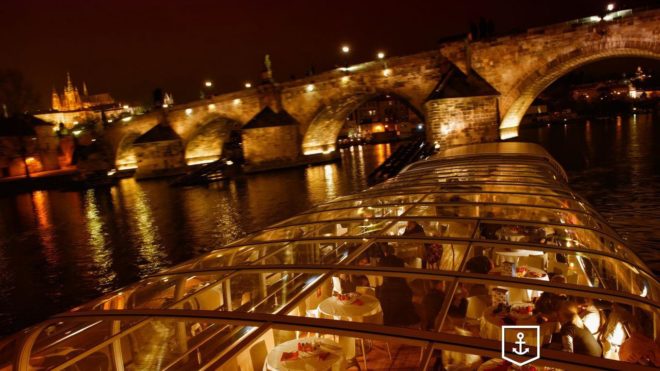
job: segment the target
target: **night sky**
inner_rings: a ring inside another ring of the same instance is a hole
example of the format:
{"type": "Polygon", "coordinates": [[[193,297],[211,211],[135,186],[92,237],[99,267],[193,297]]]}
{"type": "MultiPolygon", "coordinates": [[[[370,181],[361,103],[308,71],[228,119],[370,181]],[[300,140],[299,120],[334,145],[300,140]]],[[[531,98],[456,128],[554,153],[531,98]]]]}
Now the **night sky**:
{"type": "MultiPolygon", "coordinates": [[[[241,89],[245,81],[255,81],[262,67],[265,53],[271,54],[275,80],[286,81],[293,75],[301,78],[313,64],[317,73],[343,63],[339,50],[341,43],[348,43],[352,48],[350,63],[356,63],[374,59],[377,50],[385,50],[389,56],[402,55],[433,49],[441,38],[467,32],[470,22],[485,17],[494,21],[496,33],[501,33],[603,13],[607,2],[595,0],[455,1],[451,2],[438,0],[372,1],[361,0],[345,1],[296,0],[262,1],[183,0],[179,1],[123,0],[3,0],[0,4],[0,68],[15,68],[21,70],[40,95],[42,104],[49,104],[51,87],[62,88],[67,70],[79,87],[85,79],[91,93],[110,92],[116,99],[148,102],[155,86],[173,93],[176,103],[196,99],[204,79],[213,79],[219,93],[241,89]]],[[[618,8],[645,5],[649,1],[617,2],[618,8]]]]}

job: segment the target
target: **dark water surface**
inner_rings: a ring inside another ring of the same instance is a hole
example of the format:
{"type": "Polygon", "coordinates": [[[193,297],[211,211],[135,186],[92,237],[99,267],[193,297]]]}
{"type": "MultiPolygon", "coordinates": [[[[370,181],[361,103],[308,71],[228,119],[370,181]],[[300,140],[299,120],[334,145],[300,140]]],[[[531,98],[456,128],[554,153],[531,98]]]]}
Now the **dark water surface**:
{"type": "MultiPolygon", "coordinates": [[[[307,209],[313,205],[335,197],[365,189],[367,174],[392,152],[390,145],[378,145],[342,150],[342,163],[258,174],[206,187],[172,188],[163,180],[137,182],[128,178],[112,189],[77,192],[44,191],[0,197],[0,335],[12,332],[169,266],[189,259],[241,236],[307,209]]],[[[521,140],[543,143],[568,171],[573,187],[592,202],[629,242],[650,260],[654,258],[657,268],[660,240],[660,145],[660,123],[648,115],[607,121],[598,121],[546,128],[522,129],[521,140]]]]}
{"type": "Polygon", "coordinates": [[[540,143],[558,160],[568,173],[572,188],[590,201],[628,243],[654,270],[656,274],[660,273],[660,117],[649,114],[626,117],[619,117],[608,120],[594,120],[565,125],[537,128],[522,128],[520,135],[521,140],[540,143]]]}
{"type": "Polygon", "coordinates": [[[323,165],[257,174],[227,182],[203,186],[183,188],[170,187],[167,180],[139,181],[127,178],[111,189],[75,192],[43,191],[0,197],[0,335],[10,333],[115,289],[131,283],[144,276],[186,260],[307,209],[314,205],[341,195],[357,192],[367,187],[367,174],[391,154],[394,145],[382,144],[341,150],[342,162],[323,165]]]}

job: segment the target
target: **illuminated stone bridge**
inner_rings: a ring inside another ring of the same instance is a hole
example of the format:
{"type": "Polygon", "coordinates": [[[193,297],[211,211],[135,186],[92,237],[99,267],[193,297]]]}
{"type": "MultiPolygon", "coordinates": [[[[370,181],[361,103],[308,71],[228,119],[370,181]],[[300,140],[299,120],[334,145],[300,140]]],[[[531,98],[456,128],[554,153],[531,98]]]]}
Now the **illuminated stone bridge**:
{"type": "MultiPolygon", "coordinates": [[[[244,146],[246,161],[255,164],[296,160],[333,153],[335,142],[348,114],[368,100],[380,95],[391,94],[406,102],[423,115],[428,140],[446,146],[511,138],[517,136],[520,120],[536,96],[558,78],[583,65],[613,57],[643,57],[660,59],[660,9],[636,12],[623,11],[600,18],[596,17],[532,29],[516,34],[471,42],[464,40],[445,42],[433,51],[361,64],[283,83],[265,83],[256,87],[168,108],[166,112],[168,122],[180,138],[184,159],[187,164],[202,163],[218,159],[232,129],[243,128],[244,139],[249,136],[251,143],[244,146]],[[262,112],[267,106],[273,112],[262,112]]],[[[121,168],[134,167],[136,162],[133,141],[163,120],[163,112],[154,112],[117,123],[105,133],[114,151],[116,165],[121,168]]]]}

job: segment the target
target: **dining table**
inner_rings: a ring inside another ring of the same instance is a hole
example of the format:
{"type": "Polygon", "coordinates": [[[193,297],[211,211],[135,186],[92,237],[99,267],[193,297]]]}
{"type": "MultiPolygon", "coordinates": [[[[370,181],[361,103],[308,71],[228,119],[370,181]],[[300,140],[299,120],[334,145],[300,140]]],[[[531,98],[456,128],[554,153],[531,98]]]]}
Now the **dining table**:
{"type": "Polygon", "coordinates": [[[264,367],[265,370],[276,371],[300,371],[331,370],[335,371],[344,370],[344,366],[345,360],[341,346],[330,339],[313,337],[315,338],[302,338],[290,340],[282,343],[276,346],[268,353],[264,367]],[[299,350],[299,344],[304,343],[317,343],[318,349],[313,352],[306,352],[299,350]]]}
{"type": "MultiPolygon", "coordinates": [[[[347,300],[340,300],[340,296],[332,296],[325,299],[319,303],[318,310],[321,315],[331,317],[337,320],[344,320],[356,322],[363,322],[365,317],[369,317],[374,316],[382,312],[382,309],[379,300],[374,296],[366,294],[350,293],[347,300]]],[[[355,351],[355,338],[343,337],[340,341],[346,353],[348,359],[354,359],[355,351]]],[[[360,347],[364,355],[363,362],[365,369],[367,369],[367,360],[364,339],[359,338],[360,347]]]]}
{"type": "MultiPolygon", "coordinates": [[[[543,291],[531,289],[512,287],[505,287],[509,292],[509,298],[510,302],[531,302],[542,294],[543,291]]],[[[516,268],[517,270],[516,277],[544,281],[549,281],[549,275],[542,269],[523,265],[516,268]]],[[[507,275],[502,270],[502,266],[498,266],[488,273],[492,275],[507,275]]]]}

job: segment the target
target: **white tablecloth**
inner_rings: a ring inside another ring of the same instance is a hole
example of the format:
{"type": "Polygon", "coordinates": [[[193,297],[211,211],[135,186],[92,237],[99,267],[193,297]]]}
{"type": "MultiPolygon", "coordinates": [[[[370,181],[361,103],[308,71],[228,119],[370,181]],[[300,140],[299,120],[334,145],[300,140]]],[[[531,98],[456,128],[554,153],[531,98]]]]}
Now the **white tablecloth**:
{"type": "Polygon", "coordinates": [[[362,305],[355,304],[341,303],[335,296],[324,299],[318,306],[319,313],[339,319],[346,319],[352,321],[362,321],[362,317],[374,315],[381,311],[380,303],[376,297],[369,295],[361,295],[357,297],[361,301],[362,305]]]}
{"type": "MultiPolygon", "coordinates": [[[[484,312],[480,325],[480,337],[487,339],[497,340],[501,340],[502,325],[500,316],[493,313],[495,307],[489,307],[484,312]]],[[[537,325],[536,316],[530,316],[532,317],[522,318],[517,320],[516,325],[537,325]]],[[[517,341],[516,335],[517,331],[507,331],[507,342],[513,342],[517,341]]],[[[535,330],[524,329],[522,330],[517,330],[525,333],[527,338],[531,338],[536,339],[536,334],[535,330]]]]}
{"type": "MultiPolygon", "coordinates": [[[[512,287],[504,287],[509,290],[509,298],[510,302],[531,302],[533,298],[537,298],[541,295],[542,291],[529,289],[525,289],[512,287]]],[[[524,268],[530,272],[535,272],[539,277],[527,276],[523,278],[546,281],[549,281],[549,277],[547,273],[541,269],[533,267],[525,266],[520,266],[520,268],[524,268]]],[[[501,267],[496,267],[488,274],[501,274],[501,267]]]]}
{"type": "Polygon", "coordinates": [[[273,348],[269,353],[266,360],[266,369],[273,371],[287,371],[302,370],[306,371],[321,370],[343,370],[344,356],[341,347],[336,343],[330,340],[323,338],[301,338],[285,342],[273,348]],[[282,354],[285,352],[297,352],[297,347],[299,342],[311,342],[315,340],[321,343],[321,351],[330,353],[325,360],[321,360],[318,355],[307,357],[303,357],[294,361],[281,361],[282,354]]]}

